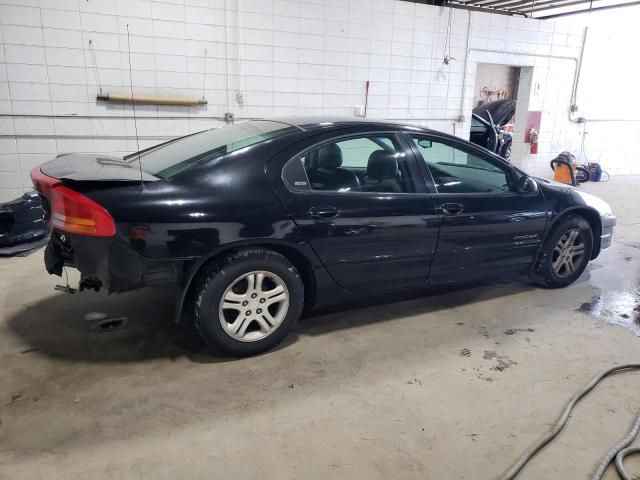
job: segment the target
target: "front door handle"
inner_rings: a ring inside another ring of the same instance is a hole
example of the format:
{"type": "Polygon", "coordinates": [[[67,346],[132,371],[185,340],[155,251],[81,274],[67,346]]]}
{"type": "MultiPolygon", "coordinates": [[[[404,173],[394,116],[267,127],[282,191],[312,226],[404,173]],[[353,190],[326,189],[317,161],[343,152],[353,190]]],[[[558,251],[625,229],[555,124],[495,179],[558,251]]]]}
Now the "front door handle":
{"type": "Polygon", "coordinates": [[[442,212],[443,213],[447,215],[456,215],[462,213],[464,210],[463,205],[458,203],[443,203],[440,208],[442,212]]]}
{"type": "Polygon", "coordinates": [[[309,209],[308,214],[313,217],[325,219],[328,219],[337,217],[339,213],[337,208],[333,207],[317,207],[313,206],[309,209]]]}

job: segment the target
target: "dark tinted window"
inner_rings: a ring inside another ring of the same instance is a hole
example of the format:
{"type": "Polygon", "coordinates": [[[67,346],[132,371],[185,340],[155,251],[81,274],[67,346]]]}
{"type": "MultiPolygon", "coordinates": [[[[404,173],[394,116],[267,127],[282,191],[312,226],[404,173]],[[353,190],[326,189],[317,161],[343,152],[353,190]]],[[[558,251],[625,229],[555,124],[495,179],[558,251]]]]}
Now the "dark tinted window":
{"type": "MultiPolygon", "coordinates": [[[[144,171],[161,178],[167,178],[180,172],[195,164],[204,162],[261,142],[289,133],[295,129],[283,123],[268,121],[251,121],[208,130],[184,137],[141,153],[142,167],[144,171]]],[[[125,158],[131,162],[136,162],[138,157],[136,153],[125,158]]]]}
{"type": "Polygon", "coordinates": [[[343,192],[356,192],[406,193],[415,191],[413,179],[406,156],[394,135],[386,134],[370,134],[324,143],[291,160],[295,165],[287,165],[284,173],[290,186],[295,189],[307,189],[343,192]],[[303,165],[308,181],[308,186],[296,174],[299,165],[303,165]]]}
{"type": "Polygon", "coordinates": [[[438,193],[476,193],[507,192],[511,191],[506,169],[497,163],[492,162],[474,153],[468,152],[458,148],[423,137],[413,135],[414,140],[434,180],[438,193]]]}

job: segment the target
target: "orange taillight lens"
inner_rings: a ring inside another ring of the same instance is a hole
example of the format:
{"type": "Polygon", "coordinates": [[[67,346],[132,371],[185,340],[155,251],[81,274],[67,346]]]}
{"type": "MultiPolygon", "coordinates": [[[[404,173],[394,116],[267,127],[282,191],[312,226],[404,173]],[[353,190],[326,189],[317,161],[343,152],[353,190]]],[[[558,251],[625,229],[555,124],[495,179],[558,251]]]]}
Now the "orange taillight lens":
{"type": "Polygon", "coordinates": [[[106,237],[114,236],[116,231],[114,220],[108,212],[99,204],[82,194],[62,185],[60,181],[56,179],[43,174],[39,168],[31,170],[31,178],[38,192],[48,198],[50,210],[50,226],[65,232],[91,236],[106,237]]]}

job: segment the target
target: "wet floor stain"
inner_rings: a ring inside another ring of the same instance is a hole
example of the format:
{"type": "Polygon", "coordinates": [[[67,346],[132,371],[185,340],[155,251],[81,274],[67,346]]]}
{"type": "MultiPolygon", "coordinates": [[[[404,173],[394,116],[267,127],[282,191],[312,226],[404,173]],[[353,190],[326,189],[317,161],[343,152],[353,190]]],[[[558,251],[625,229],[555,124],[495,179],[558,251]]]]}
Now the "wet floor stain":
{"type": "Polygon", "coordinates": [[[640,288],[628,289],[608,292],[593,296],[589,301],[582,304],[577,308],[577,311],[591,316],[612,324],[622,326],[632,331],[638,336],[640,336],[640,288]]]}
{"type": "Polygon", "coordinates": [[[535,329],[531,328],[517,328],[513,329],[509,329],[504,332],[505,335],[514,335],[521,332],[531,333],[535,332],[535,329]]]}
{"type": "Polygon", "coordinates": [[[482,359],[489,360],[496,360],[497,364],[491,367],[491,370],[501,372],[511,367],[511,366],[518,365],[518,363],[509,358],[507,355],[501,355],[494,351],[485,351],[482,359]]]}

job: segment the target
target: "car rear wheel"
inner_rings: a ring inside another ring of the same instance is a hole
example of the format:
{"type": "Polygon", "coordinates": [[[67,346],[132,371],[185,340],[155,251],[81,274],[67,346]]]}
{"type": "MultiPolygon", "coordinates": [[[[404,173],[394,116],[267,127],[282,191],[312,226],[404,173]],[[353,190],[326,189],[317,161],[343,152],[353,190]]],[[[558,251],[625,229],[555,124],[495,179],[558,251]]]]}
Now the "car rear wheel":
{"type": "Polygon", "coordinates": [[[543,246],[542,254],[536,269],[536,277],[543,285],[552,288],[564,287],[574,282],[584,271],[591,256],[593,245],[593,233],[590,225],[583,217],[576,215],[571,215],[559,221],[549,235],[543,246]]]}
{"type": "Polygon", "coordinates": [[[238,252],[210,265],[198,280],[195,289],[194,313],[196,330],[208,345],[231,355],[243,356],[261,353],[278,345],[286,336],[301,314],[304,300],[304,287],[297,269],[283,256],[273,251],[259,249],[238,252]]]}

